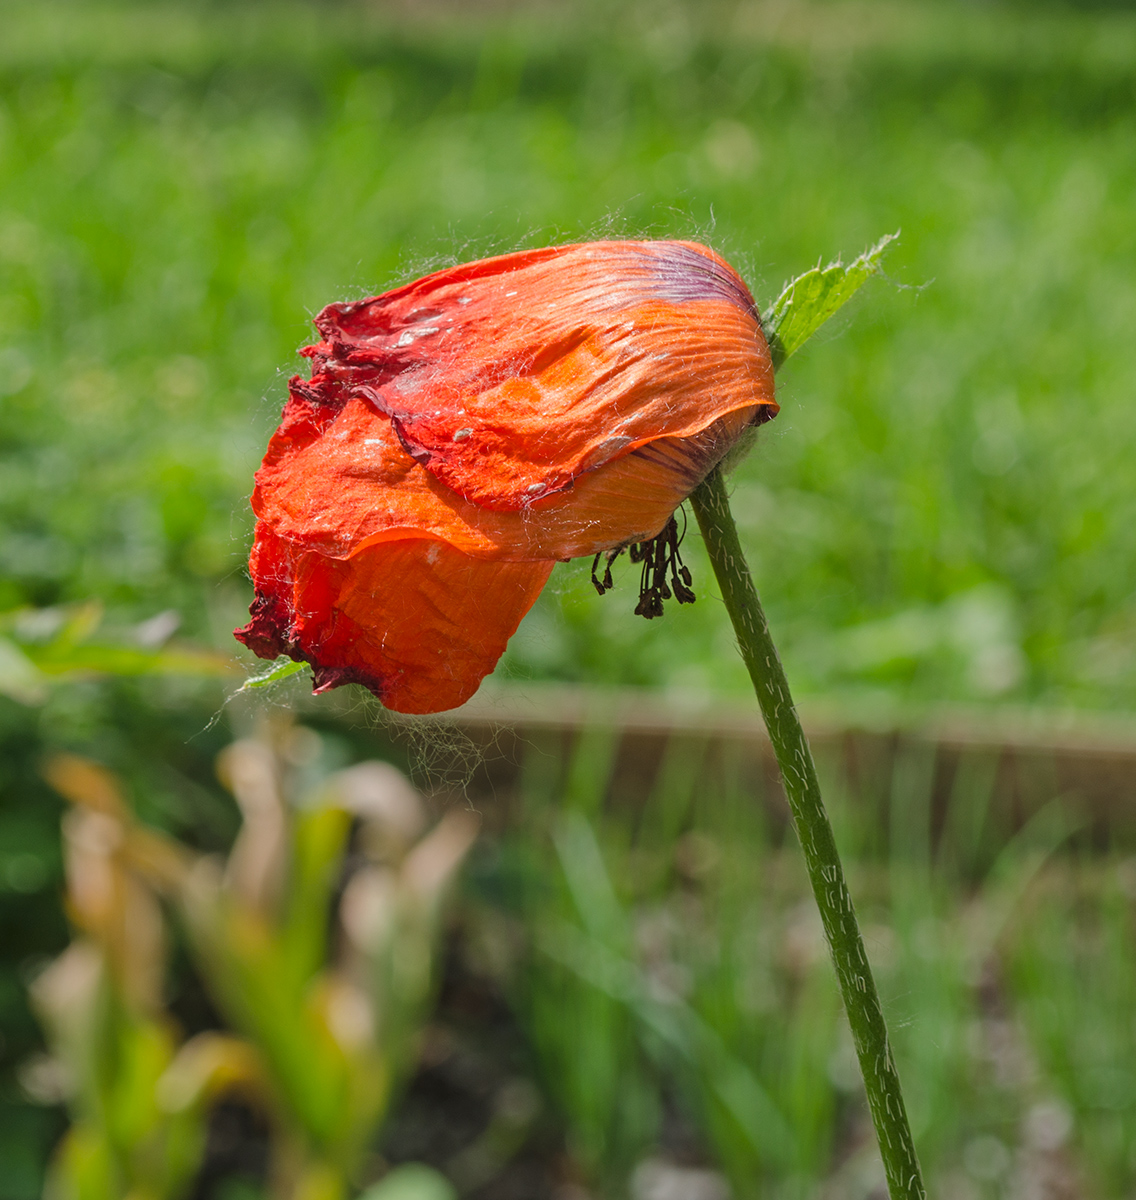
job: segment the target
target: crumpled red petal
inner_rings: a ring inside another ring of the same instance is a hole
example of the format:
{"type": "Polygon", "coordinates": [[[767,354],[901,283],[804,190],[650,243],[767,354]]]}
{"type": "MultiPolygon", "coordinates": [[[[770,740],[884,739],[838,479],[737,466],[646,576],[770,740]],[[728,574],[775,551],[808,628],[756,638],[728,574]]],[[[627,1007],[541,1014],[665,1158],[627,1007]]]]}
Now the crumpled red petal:
{"type": "Polygon", "coordinates": [[[375,299],[329,306],[316,319],[323,341],[303,351],[314,363],[310,380],[296,379],[258,475],[252,504],[258,520],[250,567],[257,593],[250,623],[235,635],[263,658],[285,654],[312,664],[317,690],[359,681],[397,712],[436,712],[462,704],[490,671],[549,576],[554,560],[594,554],[656,537],[679,505],[748,428],[777,413],[770,358],[752,298],[734,271],[707,248],[680,242],[604,242],[511,254],[442,271],[375,299]]]}
{"type": "Polygon", "coordinates": [[[347,559],[333,559],[301,548],[260,523],[250,563],[257,590],[250,623],[235,635],[261,657],[270,658],[283,654],[312,664],[316,692],[354,681],[370,688],[391,711],[428,714],[456,707],[469,698],[495,666],[511,636],[547,581],[554,562],[510,562],[472,558],[441,540],[416,538],[385,541],[362,548],[347,559]]]}
{"type": "Polygon", "coordinates": [[[684,439],[664,437],[580,477],[571,488],[518,512],[483,509],[452,492],[404,452],[388,418],[357,397],[339,408],[315,405],[295,390],[259,471],[252,503],[255,514],[278,535],[329,557],[347,558],[363,545],[394,538],[425,537],[442,538],[468,555],[515,560],[575,558],[655,536],[678,506],[744,431],[758,410],[744,409],[730,413],[696,436],[684,439]]]}
{"type": "Polygon", "coordinates": [[[752,297],[736,273],[714,253],[694,243],[664,242],[605,242],[521,252],[441,271],[377,298],[326,307],[315,320],[324,340],[304,352],[314,359],[311,381],[294,381],[294,390],[318,405],[341,405],[358,396],[389,417],[405,451],[456,494],[484,508],[519,510],[568,486],[579,476],[662,436],[690,437],[733,411],[762,408],[774,415],[772,367],[752,297]]]}

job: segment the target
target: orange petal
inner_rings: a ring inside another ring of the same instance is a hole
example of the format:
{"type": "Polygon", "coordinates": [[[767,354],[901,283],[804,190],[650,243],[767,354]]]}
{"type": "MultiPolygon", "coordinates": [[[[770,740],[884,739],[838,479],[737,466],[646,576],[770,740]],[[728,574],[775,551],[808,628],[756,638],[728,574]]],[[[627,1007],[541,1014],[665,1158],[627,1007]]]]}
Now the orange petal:
{"type": "Polygon", "coordinates": [[[294,392],[259,472],[252,505],[258,517],[278,535],[326,557],[347,558],[364,545],[411,537],[439,537],[470,556],[519,560],[567,559],[653,537],[754,418],[755,410],[736,410],[692,438],[661,438],[579,477],[572,486],[521,511],[506,512],[482,508],[453,493],[403,451],[388,419],[357,397],[338,410],[318,407],[294,392]]]}
{"type": "Polygon", "coordinates": [[[347,559],[333,559],[305,550],[274,534],[263,522],[259,523],[251,564],[258,591],[251,622],[236,636],[263,658],[284,654],[312,664],[316,692],[352,681],[368,687],[388,709],[408,713],[438,712],[460,705],[476,691],[483,677],[493,670],[510,637],[547,582],[553,562],[501,562],[472,558],[440,540],[423,537],[385,541],[364,547],[347,559]]]}
{"type": "Polygon", "coordinates": [[[581,475],[662,436],[690,437],[731,412],[765,406],[774,414],[772,365],[753,300],[737,274],[711,250],[690,242],[600,242],[507,255],[443,271],[375,299],[327,307],[316,320],[325,341],[306,351],[314,360],[312,381],[299,386],[314,404],[339,404],[357,395],[390,417],[406,451],[457,494],[483,507],[515,511],[564,488],[581,475]]]}

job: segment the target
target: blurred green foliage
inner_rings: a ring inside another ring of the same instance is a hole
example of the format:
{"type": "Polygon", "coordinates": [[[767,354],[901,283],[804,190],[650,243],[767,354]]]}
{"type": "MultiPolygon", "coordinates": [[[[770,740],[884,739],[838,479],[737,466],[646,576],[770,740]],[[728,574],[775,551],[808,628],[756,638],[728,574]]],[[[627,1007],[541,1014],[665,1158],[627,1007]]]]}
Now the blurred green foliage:
{"type": "MultiPolygon", "coordinates": [[[[1134,937],[1132,904],[1136,874],[1133,859],[1118,859],[1102,871],[1098,861],[1072,861],[1052,873],[1010,958],[1011,979],[1020,998],[1024,1021],[1043,1066],[1079,1117],[1079,1135],[1094,1184],[1103,1195],[1119,1195],[1130,1189],[1136,1168],[1136,1091],[1130,1066],[1136,1053],[1136,1028],[1129,1016],[1136,1000],[1136,964],[1130,951],[1134,937]]],[[[1051,1116],[1039,1131],[1042,1137],[1061,1131],[1051,1116]]]]}
{"type": "MultiPolygon", "coordinates": [[[[376,1130],[413,1066],[435,986],[435,956],[446,894],[476,835],[478,821],[468,812],[450,812],[430,830],[420,796],[396,768],[374,760],[331,775],[319,735],[286,722],[228,746],[218,767],[241,808],[242,827],[225,863],[192,852],[134,819],[113,773],[83,757],[59,754],[45,765],[47,779],[73,806],[64,819],[71,945],[36,977],[30,992],[52,1054],[24,1065],[25,1089],[68,1104],[74,1121],[53,1156],[44,1193],[51,1200],[178,1200],[193,1189],[205,1158],[211,1104],[234,1091],[259,1107],[273,1128],[266,1193],[277,1200],[342,1200],[376,1172],[372,1154],[376,1130]],[[180,919],[201,975],[222,1016],[240,1037],[206,1030],[186,1040],[164,1005],[169,965],[162,896],[180,919]]],[[[406,1194],[447,1194],[446,1180],[422,1166],[390,1184],[406,1194]]]]}
{"type": "MultiPolygon", "coordinates": [[[[17,609],[0,614],[0,693],[25,704],[43,704],[49,697],[51,684],[108,675],[121,677],[230,678],[240,674],[237,665],[229,656],[189,646],[171,647],[164,645],[181,620],[171,609],[159,614],[118,638],[97,637],[103,607],[96,601],[69,606],[17,609]]],[[[251,680],[250,686],[264,686],[261,680],[251,680]]]]}
{"type": "Polygon", "coordinates": [[[24,1064],[25,1088],[46,1101],[67,1099],[73,1122],[55,1152],[43,1193],[50,1200],[113,1200],[130,1195],[145,1200],[177,1200],[193,1185],[206,1144],[209,1097],[218,1076],[248,1073],[230,1038],[206,1033],[184,1044],[163,1008],[166,932],[156,897],[130,870],[122,834],[127,811],[113,776],[86,760],[61,755],[47,767],[52,785],[79,805],[64,818],[69,914],[76,935],[66,950],[37,975],[29,991],[52,1053],[24,1064]]]}
{"type": "MultiPolygon", "coordinates": [[[[855,1200],[879,1193],[883,1178],[851,1041],[798,847],[788,829],[769,820],[760,778],[729,749],[704,737],[672,736],[651,775],[649,795],[614,769],[622,743],[614,716],[568,742],[559,732],[536,738],[526,748],[519,788],[520,812],[492,872],[476,880],[490,934],[506,918],[519,927],[503,969],[545,1091],[567,1129],[567,1144],[592,1195],[643,1197],[644,1162],[709,1161],[727,1180],[733,1198],[826,1196],[855,1200]]],[[[1136,1175],[1136,1096],[1131,1081],[1136,872],[1119,843],[1105,856],[1084,837],[1075,799],[1036,786],[1033,817],[1010,837],[989,822],[989,752],[964,752],[951,770],[952,809],[968,815],[934,828],[935,779],[944,768],[932,744],[901,741],[890,772],[857,784],[838,753],[820,763],[888,1020],[930,1194],[984,1200],[1019,1194],[1128,1195],[1136,1175]],[[984,856],[975,859],[971,834],[985,826],[984,856]]]]}
{"type": "MultiPolygon", "coordinates": [[[[935,697],[1009,696],[1129,704],[1134,682],[1136,618],[1128,572],[1135,523],[1127,457],[1136,429],[1129,333],[1136,310],[1133,89],[1136,19],[1125,11],[977,6],[952,0],[829,2],[401,8],[349,4],[69,4],[56,1],[9,12],[0,57],[0,361],[4,604],[98,597],[136,619],[173,606],[191,634],[224,644],[248,597],[242,570],[250,526],[244,499],[313,312],[329,300],[376,291],[440,263],[524,244],[618,233],[702,236],[739,264],[766,306],[787,276],[902,227],[903,240],[838,344],[810,347],[781,381],[782,414],[737,476],[736,506],[797,686],[935,697]]],[[[579,565],[565,567],[509,652],[512,673],[739,691],[745,682],[715,604],[676,614],[661,632],[631,618],[631,596],[592,597],[579,565]]]]}

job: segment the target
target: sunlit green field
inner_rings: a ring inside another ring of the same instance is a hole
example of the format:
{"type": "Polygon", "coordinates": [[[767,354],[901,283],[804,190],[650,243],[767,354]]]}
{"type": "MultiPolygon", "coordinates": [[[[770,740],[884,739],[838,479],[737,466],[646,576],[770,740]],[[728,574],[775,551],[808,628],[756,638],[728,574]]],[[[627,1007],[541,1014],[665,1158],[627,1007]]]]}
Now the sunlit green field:
{"type": "MultiPolygon", "coordinates": [[[[1136,709],[1136,15],[1128,5],[899,0],[764,0],[693,3],[136,3],[0,1],[0,611],[99,600],[111,632],[174,610],[185,637],[230,653],[247,608],[250,481],[323,304],[377,292],[443,264],[524,246],[611,236],[696,237],[736,264],[765,308],[790,276],[901,231],[880,277],[778,376],[781,412],[733,478],[734,508],[794,689],[846,712],[905,711],[942,701],[1136,709]]],[[[668,932],[663,964],[688,981],[683,1004],[719,1038],[712,1053],[658,1045],[651,1007],[636,1007],[560,959],[534,969],[517,1012],[564,1140],[600,1179],[621,1179],[675,1096],[737,1192],[795,1197],[835,1178],[833,1196],[866,1197],[876,1178],[830,974],[805,911],[795,846],[736,814],[731,788],[708,774],[706,805],[632,830],[598,809],[611,781],[586,743],[568,777],[536,791],[584,815],[549,841],[549,817],[485,853],[466,898],[482,917],[511,885],[530,925],[565,920],[627,955],[645,912],[668,932]],[[625,1146],[587,1149],[605,1117],[589,1083],[564,1075],[576,1047],[557,1022],[566,1005],[579,1015],[602,1076],[624,1065],[643,1076],[646,1122],[625,1146]],[[754,1152],[713,1093],[736,1059],[769,1091],[800,1139],[776,1161],[754,1152]],[[574,870],[615,879],[598,933],[572,899],[574,870]],[[705,880],[682,846],[726,864],[705,880]],[[525,894],[526,869],[556,886],[525,894]]],[[[918,762],[849,803],[844,832],[924,1157],[943,1197],[995,1197],[1041,1163],[1087,1182],[1085,1195],[1127,1196],[1136,1178],[1136,1093],[1131,1086],[1132,848],[1049,859],[1077,826],[1069,796],[1015,841],[969,819],[971,863],[931,850],[925,809],[876,845],[871,804],[927,800],[918,762]]],[[[57,689],[40,708],[0,696],[0,1199],[32,1200],[61,1110],[32,1106],[13,1072],[37,1046],[23,986],[68,939],[60,907],[59,802],[39,777],[43,755],[62,746],[95,755],[128,777],[144,818],[209,851],[228,845],[237,819],[212,778],[212,758],[242,721],[236,705],[210,726],[221,691],[82,683],[57,689]]],[[[748,685],[695,532],[684,546],[700,601],[650,624],[635,617],[634,567],[600,599],[582,562],[563,565],[509,647],[499,677],[661,687],[682,699],[743,696],[748,685]]],[[[981,763],[954,789],[960,803],[990,801],[981,763]]]]}
{"type": "MultiPolygon", "coordinates": [[[[315,311],[329,300],[368,294],[451,260],[527,245],[616,234],[695,236],[734,260],[765,304],[789,275],[902,229],[884,280],[782,376],[782,413],[736,478],[736,506],[798,688],[1131,705],[1136,674],[1132,585],[1136,499],[1129,462],[1136,435],[1136,259],[1135,17],[1126,13],[942,3],[572,6],[426,9],[415,18],[383,5],[40,5],[7,15],[0,57],[0,326],[4,604],[99,596],[126,620],[176,606],[193,634],[223,643],[246,603],[247,491],[315,311]]],[[[632,584],[598,601],[579,564],[565,567],[508,654],[510,673],[719,690],[743,686],[721,612],[712,600],[650,626],[632,616],[632,584]]]]}

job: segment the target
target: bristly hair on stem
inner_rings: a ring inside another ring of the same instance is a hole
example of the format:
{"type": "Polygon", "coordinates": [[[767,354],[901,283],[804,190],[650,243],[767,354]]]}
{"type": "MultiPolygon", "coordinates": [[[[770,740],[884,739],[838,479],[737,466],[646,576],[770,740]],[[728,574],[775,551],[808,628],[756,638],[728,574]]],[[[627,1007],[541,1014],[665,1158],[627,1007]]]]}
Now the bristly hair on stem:
{"type": "Polygon", "coordinates": [[[611,568],[616,559],[626,551],[631,562],[642,564],[639,599],[635,614],[650,619],[664,615],[663,602],[673,597],[681,604],[693,603],[696,599],[690,570],[681,560],[680,547],[687,530],[686,509],[681,509],[683,520],[682,533],[673,513],[664,528],[655,538],[597,554],[592,564],[591,579],[599,595],[603,595],[614,587],[611,568]],[[606,563],[602,578],[596,574],[602,559],[606,563]]]}
{"type": "Polygon", "coordinates": [[[881,1005],[830,822],[822,800],[813,759],[739,539],[722,474],[716,467],[691,496],[691,503],[771,741],[836,972],[861,1069],[870,1113],[876,1130],[891,1200],[926,1200],[926,1193],[881,1005]]]}

